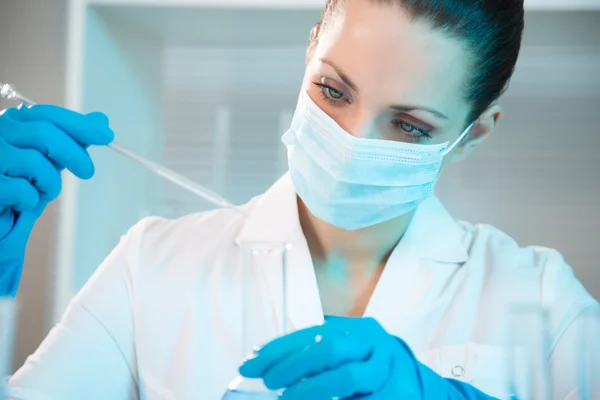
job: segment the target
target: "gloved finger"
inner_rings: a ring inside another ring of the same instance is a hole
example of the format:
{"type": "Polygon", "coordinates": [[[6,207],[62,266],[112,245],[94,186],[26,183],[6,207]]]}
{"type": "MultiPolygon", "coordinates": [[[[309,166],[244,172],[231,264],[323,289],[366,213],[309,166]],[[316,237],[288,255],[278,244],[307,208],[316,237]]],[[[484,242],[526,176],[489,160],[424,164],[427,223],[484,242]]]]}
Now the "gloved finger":
{"type": "Polygon", "coordinates": [[[97,124],[104,126],[109,126],[110,121],[106,114],[105,114],[101,112],[92,112],[87,114],[86,113],[86,117],[91,119],[97,124]]]}
{"type": "Polygon", "coordinates": [[[303,329],[276,339],[266,345],[258,351],[256,356],[245,361],[239,369],[241,375],[248,378],[261,378],[269,368],[280,360],[293,353],[298,352],[314,344],[317,337],[320,337],[323,332],[323,326],[316,326],[303,329]]]}
{"type": "MultiPolygon", "coordinates": [[[[14,219],[7,236],[0,241],[0,255],[6,255],[11,256],[11,254],[17,256],[24,254],[28,238],[36,222],[41,214],[42,214],[48,203],[44,201],[40,201],[32,210],[13,213],[14,219]]],[[[14,283],[18,284],[18,280],[14,283]]]]}
{"type": "Polygon", "coordinates": [[[373,342],[359,333],[341,332],[333,330],[325,330],[320,341],[298,352],[291,354],[272,365],[265,374],[263,378],[266,386],[271,389],[276,389],[290,386],[304,378],[319,374],[327,370],[331,370],[347,363],[367,361],[373,352],[373,342]]]}
{"type": "Polygon", "coordinates": [[[18,213],[12,232],[16,236],[23,237],[24,234],[30,233],[38,219],[41,215],[49,203],[48,201],[41,200],[33,209],[26,211],[18,213]]]}
{"type": "Polygon", "coordinates": [[[0,174],[0,208],[11,208],[17,211],[31,210],[39,203],[40,199],[38,191],[28,180],[21,178],[17,178],[7,177],[0,174]]]}
{"type": "Polygon", "coordinates": [[[78,142],[85,146],[94,145],[106,145],[114,140],[114,134],[108,125],[108,119],[105,115],[101,117],[98,112],[85,115],[61,107],[50,105],[36,105],[29,107],[19,107],[18,112],[12,111],[6,113],[10,118],[23,122],[39,121],[40,120],[49,122],[55,125],[75,139],[78,142]]]}
{"type": "Polygon", "coordinates": [[[60,172],[66,168],[61,164],[55,160],[50,159],[51,163],[52,163],[56,170],[60,172]]]}
{"type": "Polygon", "coordinates": [[[70,136],[55,125],[46,121],[36,121],[24,123],[15,121],[8,120],[0,122],[0,128],[4,140],[15,147],[35,149],[45,155],[58,167],[65,167],[78,177],[84,179],[88,179],[94,175],[94,165],[87,151],[76,141],[70,136]]]}
{"type": "Polygon", "coordinates": [[[250,378],[261,378],[271,366],[279,360],[294,352],[298,352],[315,343],[315,338],[322,337],[325,330],[341,332],[346,332],[352,330],[360,331],[367,335],[378,336],[376,335],[385,334],[385,330],[372,318],[354,318],[338,317],[327,321],[324,325],[316,326],[300,330],[274,340],[265,346],[258,352],[257,356],[246,361],[240,368],[240,375],[250,378]]]}
{"type": "MultiPolygon", "coordinates": [[[[106,114],[99,112],[94,112],[86,114],[86,117],[90,118],[90,119],[99,124],[104,124],[109,127],[109,119],[106,115],[106,114]]],[[[83,144],[79,143],[86,149],[90,148],[90,144],[83,144]]],[[[114,132],[113,134],[113,141],[114,139],[114,132]]],[[[112,129],[111,132],[113,132],[112,129]]]]}
{"type": "MultiPolygon", "coordinates": [[[[9,207],[2,208],[0,205],[0,241],[12,230],[14,223],[14,211],[9,207]]],[[[0,183],[0,188],[2,187],[0,183]]]]}
{"type": "Polygon", "coordinates": [[[360,332],[365,336],[374,337],[379,337],[388,334],[376,319],[369,317],[353,318],[355,317],[328,317],[326,325],[328,329],[340,331],[353,331],[355,330],[360,332]]]}
{"type": "Polygon", "coordinates": [[[0,157],[2,157],[2,161],[0,161],[0,173],[8,177],[19,178],[24,178],[31,182],[38,190],[41,198],[50,201],[55,199],[60,192],[62,183],[60,174],[48,159],[37,150],[29,149],[21,149],[14,147],[0,139],[0,157]]]}
{"type": "Polygon", "coordinates": [[[377,393],[383,386],[390,376],[392,367],[390,355],[383,352],[376,352],[367,362],[361,362],[347,363],[336,368],[319,374],[300,381],[286,389],[281,397],[282,400],[319,399],[328,399],[337,398],[342,399],[359,398],[377,393]]]}

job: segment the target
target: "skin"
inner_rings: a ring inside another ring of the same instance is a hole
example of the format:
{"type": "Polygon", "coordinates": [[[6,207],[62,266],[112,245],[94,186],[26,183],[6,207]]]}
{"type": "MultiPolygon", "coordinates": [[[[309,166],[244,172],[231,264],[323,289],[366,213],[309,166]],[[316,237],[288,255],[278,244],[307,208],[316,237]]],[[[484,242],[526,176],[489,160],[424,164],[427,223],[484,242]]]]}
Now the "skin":
{"type": "MultiPolygon", "coordinates": [[[[401,9],[366,0],[354,0],[343,3],[307,50],[307,66],[302,88],[318,106],[337,122],[350,135],[367,138],[402,141],[423,144],[436,144],[455,141],[471,121],[465,121],[472,107],[464,98],[464,86],[470,70],[469,55],[462,42],[435,31],[424,21],[414,21],[401,9]],[[422,110],[398,111],[389,107],[396,105],[428,108],[445,115],[441,117],[434,112],[422,110]],[[354,89],[344,82],[340,72],[354,84],[354,89]]],[[[325,314],[348,316],[362,316],[387,260],[391,252],[406,231],[414,212],[377,225],[354,231],[343,230],[314,217],[298,197],[300,221],[312,256],[325,314]]],[[[464,158],[480,143],[492,133],[501,114],[501,109],[493,104],[481,114],[467,136],[444,160],[444,164],[464,158]]]]}

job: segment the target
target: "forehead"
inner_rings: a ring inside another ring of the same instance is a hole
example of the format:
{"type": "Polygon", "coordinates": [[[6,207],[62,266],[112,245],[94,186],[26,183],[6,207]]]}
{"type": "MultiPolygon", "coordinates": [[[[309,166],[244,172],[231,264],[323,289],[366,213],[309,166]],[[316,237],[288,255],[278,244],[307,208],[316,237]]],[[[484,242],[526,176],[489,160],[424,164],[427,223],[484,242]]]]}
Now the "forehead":
{"type": "Polygon", "coordinates": [[[426,21],[412,20],[408,14],[398,7],[378,4],[376,1],[364,0],[345,1],[334,14],[320,37],[313,60],[325,58],[333,62],[349,76],[358,87],[361,100],[367,98],[371,101],[390,104],[413,102],[444,109],[449,113],[460,112],[461,105],[467,107],[466,102],[462,101],[468,68],[467,55],[463,43],[432,29],[426,21]]]}

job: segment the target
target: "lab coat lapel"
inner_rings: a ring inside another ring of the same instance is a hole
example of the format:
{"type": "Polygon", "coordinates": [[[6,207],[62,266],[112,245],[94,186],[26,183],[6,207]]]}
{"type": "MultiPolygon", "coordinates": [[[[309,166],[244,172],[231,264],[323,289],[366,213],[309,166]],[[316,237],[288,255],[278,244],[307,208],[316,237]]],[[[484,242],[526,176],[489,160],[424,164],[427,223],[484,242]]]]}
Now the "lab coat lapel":
{"type": "Polygon", "coordinates": [[[417,210],[406,233],[391,254],[364,315],[375,318],[390,332],[400,334],[409,328],[411,314],[419,310],[421,304],[434,300],[441,292],[446,281],[468,258],[468,253],[463,242],[463,232],[455,221],[445,209],[437,198],[433,197],[422,203],[417,210]]]}
{"type": "Polygon", "coordinates": [[[324,323],[324,318],[320,295],[311,256],[305,238],[301,235],[292,245],[288,253],[290,264],[288,271],[289,282],[288,287],[288,304],[289,316],[292,330],[297,330],[324,323]]]}
{"type": "Polygon", "coordinates": [[[365,311],[365,316],[375,318],[388,332],[394,332],[415,309],[426,291],[431,281],[431,275],[420,267],[418,254],[401,240],[392,253],[387,263],[365,311]]]}
{"type": "MultiPolygon", "coordinates": [[[[296,194],[288,172],[261,196],[250,212],[236,239],[236,243],[256,241],[274,241],[288,243],[287,266],[287,293],[288,313],[287,328],[291,331],[323,323],[323,315],[319,292],[310,253],[299,222],[296,194]]],[[[265,274],[272,302],[279,304],[283,300],[281,272],[267,266],[265,274]]],[[[275,307],[277,318],[281,318],[281,307],[275,307]]]]}

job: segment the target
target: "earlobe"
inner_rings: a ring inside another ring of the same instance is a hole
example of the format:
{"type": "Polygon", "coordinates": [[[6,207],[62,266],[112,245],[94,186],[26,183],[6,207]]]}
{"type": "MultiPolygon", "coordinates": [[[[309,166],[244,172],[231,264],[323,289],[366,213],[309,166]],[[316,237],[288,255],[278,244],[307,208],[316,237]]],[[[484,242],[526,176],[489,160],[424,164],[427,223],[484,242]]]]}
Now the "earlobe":
{"type": "Polygon", "coordinates": [[[498,105],[494,104],[487,108],[481,115],[471,130],[468,136],[470,140],[474,144],[478,144],[489,136],[495,129],[496,125],[502,114],[502,108],[498,105]]]}
{"type": "Polygon", "coordinates": [[[455,162],[460,161],[468,157],[468,155],[472,152],[473,146],[470,142],[468,142],[460,146],[457,146],[451,154],[449,160],[451,162],[455,162]]]}

